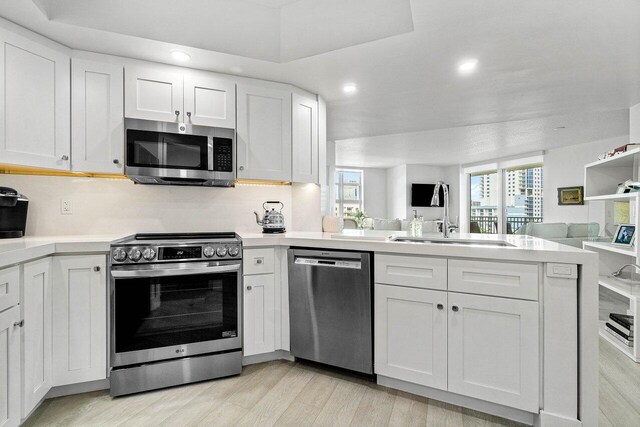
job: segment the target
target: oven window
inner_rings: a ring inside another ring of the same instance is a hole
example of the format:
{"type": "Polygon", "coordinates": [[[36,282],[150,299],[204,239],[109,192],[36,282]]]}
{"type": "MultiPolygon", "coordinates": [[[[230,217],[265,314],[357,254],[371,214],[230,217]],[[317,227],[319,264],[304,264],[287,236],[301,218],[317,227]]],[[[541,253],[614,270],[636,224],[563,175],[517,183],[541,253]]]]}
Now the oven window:
{"type": "Polygon", "coordinates": [[[115,283],[115,349],[117,353],[134,351],[236,337],[239,325],[238,316],[237,272],[196,275],[145,278],[117,279],[115,283]]]}
{"type": "Polygon", "coordinates": [[[127,166],[134,167],[145,167],[198,170],[208,170],[208,138],[204,136],[175,134],[158,132],[131,130],[127,131],[127,166]]]}

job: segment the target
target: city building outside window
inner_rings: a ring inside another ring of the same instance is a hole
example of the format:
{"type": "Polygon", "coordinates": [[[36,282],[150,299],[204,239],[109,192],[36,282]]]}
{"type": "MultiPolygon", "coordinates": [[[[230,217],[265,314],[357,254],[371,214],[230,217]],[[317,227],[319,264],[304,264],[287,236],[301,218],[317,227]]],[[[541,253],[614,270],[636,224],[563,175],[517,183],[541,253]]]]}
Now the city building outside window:
{"type": "Polygon", "coordinates": [[[363,211],[363,171],[354,169],[336,169],[335,181],[336,189],[336,196],[335,213],[337,216],[354,217],[357,211],[363,211]]]}

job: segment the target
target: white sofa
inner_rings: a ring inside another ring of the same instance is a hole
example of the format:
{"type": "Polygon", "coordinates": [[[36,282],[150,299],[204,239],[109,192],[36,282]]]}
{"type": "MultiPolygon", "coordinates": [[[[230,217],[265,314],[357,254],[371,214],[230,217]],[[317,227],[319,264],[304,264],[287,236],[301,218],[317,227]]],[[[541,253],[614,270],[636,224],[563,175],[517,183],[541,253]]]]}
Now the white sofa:
{"type": "Polygon", "coordinates": [[[575,247],[582,248],[582,242],[586,240],[604,240],[598,237],[600,232],[600,224],[593,222],[589,223],[528,223],[519,229],[515,234],[522,234],[540,238],[575,247]]]}

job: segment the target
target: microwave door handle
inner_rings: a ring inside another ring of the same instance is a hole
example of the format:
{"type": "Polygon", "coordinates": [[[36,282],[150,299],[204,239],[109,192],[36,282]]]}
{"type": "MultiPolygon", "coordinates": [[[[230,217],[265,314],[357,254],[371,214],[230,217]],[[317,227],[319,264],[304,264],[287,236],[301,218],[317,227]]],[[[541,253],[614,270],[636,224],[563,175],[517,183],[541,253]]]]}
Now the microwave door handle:
{"type": "Polygon", "coordinates": [[[214,138],[209,136],[208,141],[208,170],[210,171],[214,171],[214,138]]]}
{"type": "Polygon", "coordinates": [[[240,270],[240,263],[236,264],[219,266],[205,266],[181,268],[155,269],[116,270],[111,270],[111,275],[115,278],[157,277],[177,276],[186,275],[211,274],[229,272],[236,272],[240,270]]]}

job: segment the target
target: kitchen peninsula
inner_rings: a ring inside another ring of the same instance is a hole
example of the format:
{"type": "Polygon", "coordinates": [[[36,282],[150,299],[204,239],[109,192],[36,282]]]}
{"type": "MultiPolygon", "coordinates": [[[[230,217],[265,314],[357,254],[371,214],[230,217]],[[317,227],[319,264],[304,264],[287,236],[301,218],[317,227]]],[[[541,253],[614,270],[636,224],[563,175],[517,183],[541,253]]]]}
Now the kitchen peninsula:
{"type": "MultiPolygon", "coordinates": [[[[299,232],[278,235],[240,234],[243,241],[243,273],[245,278],[244,301],[244,364],[289,357],[289,325],[287,249],[293,247],[366,251],[374,253],[374,306],[375,370],[378,384],[535,425],[595,425],[597,421],[597,254],[528,236],[455,234],[445,243],[389,242],[389,232],[354,232],[342,234],[299,232]]],[[[52,288],[63,282],[78,305],[105,311],[107,292],[87,294],[73,284],[62,268],[85,272],[97,289],[106,290],[108,255],[112,241],[125,236],[65,236],[15,239],[0,241],[0,282],[8,282],[8,299],[18,300],[19,288],[38,284],[44,290],[43,309],[50,314],[53,294],[53,324],[65,317],[60,314],[52,288]]],[[[29,389],[17,394],[29,406],[24,418],[47,396],[108,387],[106,359],[98,358],[102,365],[96,366],[89,348],[75,356],[74,362],[86,375],[72,378],[56,350],[37,363],[48,367],[36,397],[29,389]]],[[[23,334],[34,334],[59,348],[57,341],[74,342],[73,334],[102,336],[106,347],[107,333],[90,322],[79,322],[63,330],[43,321],[47,315],[30,314],[40,325],[25,323],[23,334]]],[[[101,317],[104,313],[85,312],[69,306],[75,316],[101,317]]]]}

